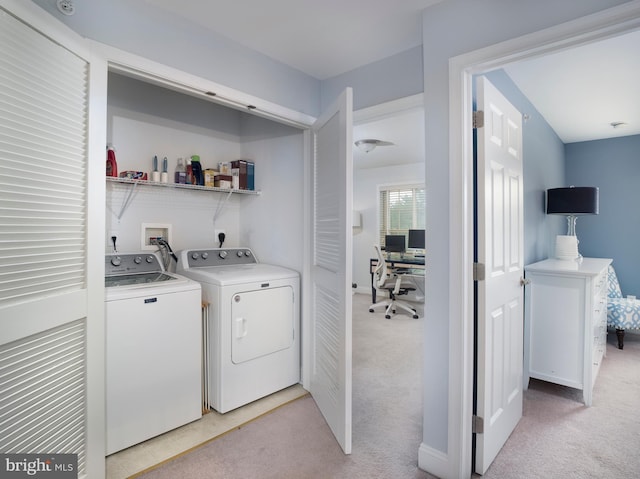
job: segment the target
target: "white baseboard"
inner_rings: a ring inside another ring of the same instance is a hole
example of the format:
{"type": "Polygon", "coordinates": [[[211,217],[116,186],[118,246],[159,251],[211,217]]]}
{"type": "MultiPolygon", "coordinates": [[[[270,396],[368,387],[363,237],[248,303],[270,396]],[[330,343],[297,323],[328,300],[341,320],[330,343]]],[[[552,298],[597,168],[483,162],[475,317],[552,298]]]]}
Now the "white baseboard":
{"type": "Polygon", "coordinates": [[[450,468],[448,455],[422,443],[419,448],[418,455],[418,467],[428,473],[443,479],[449,478],[450,468]]]}

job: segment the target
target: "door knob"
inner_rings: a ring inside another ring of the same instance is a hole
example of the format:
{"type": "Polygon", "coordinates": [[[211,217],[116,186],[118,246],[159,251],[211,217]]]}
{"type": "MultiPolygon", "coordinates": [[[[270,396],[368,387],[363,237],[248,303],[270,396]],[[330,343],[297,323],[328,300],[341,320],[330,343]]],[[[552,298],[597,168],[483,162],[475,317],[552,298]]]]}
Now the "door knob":
{"type": "Polygon", "coordinates": [[[520,285],[523,286],[527,285],[531,283],[531,280],[521,277],[520,280],[520,285]]]}

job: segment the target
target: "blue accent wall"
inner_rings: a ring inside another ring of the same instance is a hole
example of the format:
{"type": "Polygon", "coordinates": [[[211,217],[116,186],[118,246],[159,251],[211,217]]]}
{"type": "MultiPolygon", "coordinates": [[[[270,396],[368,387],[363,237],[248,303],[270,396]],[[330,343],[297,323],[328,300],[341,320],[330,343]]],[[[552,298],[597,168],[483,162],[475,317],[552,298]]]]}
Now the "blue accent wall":
{"type": "Polygon", "coordinates": [[[620,284],[623,295],[631,294],[640,297],[640,215],[640,135],[634,135],[609,139],[572,143],[565,146],[567,186],[598,186],[600,198],[599,215],[578,217],[576,227],[580,253],[586,257],[599,257],[612,258],[620,284]]]}
{"type": "Polygon", "coordinates": [[[564,217],[547,216],[545,212],[545,193],[546,189],[563,185],[565,180],[565,153],[564,144],[542,116],[518,88],[504,70],[500,69],[484,74],[489,80],[527,119],[523,119],[522,127],[523,131],[524,191],[524,263],[528,264],[554,256],[556,235],[566,233],[566,222],[564,217]]]}

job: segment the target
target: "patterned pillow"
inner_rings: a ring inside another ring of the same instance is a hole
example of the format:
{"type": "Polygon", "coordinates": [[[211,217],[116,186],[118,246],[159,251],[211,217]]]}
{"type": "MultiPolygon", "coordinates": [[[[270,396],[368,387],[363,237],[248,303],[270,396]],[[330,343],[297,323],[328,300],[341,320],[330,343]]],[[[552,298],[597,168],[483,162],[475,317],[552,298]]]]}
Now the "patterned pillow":
{"type": "Polygon", "coordinates": [[[614,269],[612,265],[608,265],[608,289],[607,294],[608,298],[622,298],[622,295],[619,283],[614,269]]]}

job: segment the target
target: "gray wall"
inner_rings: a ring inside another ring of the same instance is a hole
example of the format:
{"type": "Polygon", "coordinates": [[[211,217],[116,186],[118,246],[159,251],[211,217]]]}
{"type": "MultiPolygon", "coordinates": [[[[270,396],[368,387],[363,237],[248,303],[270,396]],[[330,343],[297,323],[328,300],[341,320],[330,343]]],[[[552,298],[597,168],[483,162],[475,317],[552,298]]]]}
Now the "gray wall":
{"type": "Polygon", "coordinates": [[[640,297],[640,248],[638,247],[640,235],[640,134],[618,138],[566,144],[566,184],[559,186],[599,186],[600,202],[599,215],[579,217],[576,226],[580,252],[583,256],[612,258],[624,296],[630,294],[640,297]]]}

